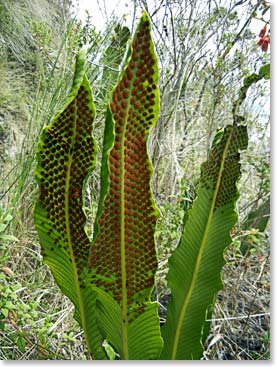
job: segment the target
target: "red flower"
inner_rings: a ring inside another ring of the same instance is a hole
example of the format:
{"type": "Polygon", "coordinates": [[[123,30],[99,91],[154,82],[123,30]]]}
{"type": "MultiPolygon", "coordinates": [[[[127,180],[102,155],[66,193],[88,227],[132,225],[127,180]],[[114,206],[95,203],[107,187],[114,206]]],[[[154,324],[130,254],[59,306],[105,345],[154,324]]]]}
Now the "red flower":
{"type": "Polygon", "coordinates": [[[266,32],[266,26],[264,26],[261,30],[259,36],[260,37],[264,37],[266,32]]]}
{"type": "Polygon", "coordinates": [[[262,47],[262,51],[265,52],[268,50],[268,45],[270,42],[270,36],[263,36],[263,38],[262,36],[258,42],[258,45],[262,47]]]}

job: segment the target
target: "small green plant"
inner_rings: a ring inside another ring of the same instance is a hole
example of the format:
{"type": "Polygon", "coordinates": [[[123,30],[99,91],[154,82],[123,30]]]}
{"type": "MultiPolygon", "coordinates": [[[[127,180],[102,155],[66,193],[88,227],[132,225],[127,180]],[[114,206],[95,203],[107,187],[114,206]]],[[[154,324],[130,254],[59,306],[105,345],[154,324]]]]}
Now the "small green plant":
{"type": "Polygon", "coordinates": [[[135,33],[117,84],[111,92],[106,115],[101,171],[101,188],[92,242],[87,235],[83,201],[86,181],[90,172],[95,167],[97,149],[92,133],[95,112],[90,85],[85,72],[85,51],[80,51],[77,57],[75,73],[71,92],[63,108],[54,118],[52,124],[44,129],[38,148],[38,165],[35,173],[40,189],[40,195],[35,208],[35,223],[39,234],[44,262],[48,264],[62,292],[70,298],[75,307],[75,317],[83,329],[91,359],[170,360],[179,359],[200,359],[203,351],[203,344],[207,335],[212,307],[216,293],[222,286],[220,274],[224,262],[223,251],[231,242],[230,231],[236,222],[237,215],[234,209],[238,194],[236,183],[240,176],[240,151],[247,148],[247,132],[245,126],[237,126],[237,122],[217,132],[208,159],[201,167],[201,175],[194,202],[184,217],[180,241],[169,261],[168,281],[172,296],[168,308],[165,325],[160,329],[157,303],[150,300],[158,264],[154,239],[155,227],[159,213],[152,196],[151,184],[152,168],[147,149],[148,136],[158,117],[159,110],[158,67],[152,39],[150,19],[144,12],[135,33]]]}
{"type": "Polygon", "coordinates": [[[7,228],[11,221],[12,221],[13,217],[10,213],[12,212],[13,208],[11,208],[6,211],[5,212],[0,204],[0,247],[1,245],[0,250],[2,249],[1,247],[3,246],[4,248],[4,243],[7,241],[17,241],[17,239],[16,237],[12,235],[4,234],[4,232],[7,228]]]}

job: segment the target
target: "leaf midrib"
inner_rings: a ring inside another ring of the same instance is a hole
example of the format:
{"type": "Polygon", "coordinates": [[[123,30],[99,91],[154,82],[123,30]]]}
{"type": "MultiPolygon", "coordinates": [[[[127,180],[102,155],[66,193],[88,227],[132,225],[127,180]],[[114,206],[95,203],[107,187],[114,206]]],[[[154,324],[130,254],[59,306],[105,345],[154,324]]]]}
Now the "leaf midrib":
{"type": "Polygon", "coordinates": [[[201,243],[197,257],[193,273],[190,287],[187,293],[182,306],[181,311],[179,315],[175,334],[174,339],[172,351],[172,356],[171,360],[175,360],[177,354],[183,321],[185,316],[196,281],[200,266],[202,256],[205,246],[209,230],[213,215],[216,201],[223,172],[226,154],[231,140],[232,134],[230,133],[223,152],[217,181],[211,205],[207,222],[205,228],[201,243]]]}
{"type": "Polygon", "coordinates": [[[124,177],[125,170],[124,167],[124,139],[126,128],[126,124],[125,122],[121,140],[120,163],[121,167],[120,176],[120,226],[121,256],[121,266],[122,288],[122,336],[123,348],[124,360],[128,360],[128,345],[127,324],[127,295],[126,282],[127,278],[126,273],[126,264],[125,241],[125,205],[124,184],[125,186],[124,177]]]}
{"type": "MultiPolygon", "coordinates": [[[[129,95],[126,110],[126,116],[125,116],[121,140],[120,143],[121,148],[120,153],[120,163],[121,167],[120,174],[120,230],[121,252],[121,265],[122,287],[122,334],[123,350],[123,354],[124,360],[129,360],[128,337],[128,332],[127,328],[128,324],[127,311],[128,313],[127,304],[127,281],[126,266],[125,231],[125,178],[125,165],[124,142],[125,136],[129,113],[130,103],[130,97],[129,95]]],[[[129,64],[131,57],[128,63],[129,64]]]]}

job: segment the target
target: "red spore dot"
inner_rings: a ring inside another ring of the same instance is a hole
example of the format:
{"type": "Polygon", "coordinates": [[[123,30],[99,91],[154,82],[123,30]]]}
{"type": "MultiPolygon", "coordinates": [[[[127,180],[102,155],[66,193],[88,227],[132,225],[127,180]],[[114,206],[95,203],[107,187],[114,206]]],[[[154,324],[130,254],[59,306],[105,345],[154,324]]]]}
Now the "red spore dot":
{"type": "MultiPolygon", "coordinates": [[[[115,169],[115,173],[118,177],[120,174],[120,170],[119,169],[115,169]]],[[[118,199],[120,197],[116,195],[115,195],[118,199]]],[[[117,162],[114,163],[121,163],[117,161],[117,162]]],[[[119,194],[119,193],[118,192],[118,194],[119,194]]]]}
{"type": "Polygon", "coordinates": [[[116,152],[115,151],[113,155],[116,160],[120,160],[120,154],[116,152]]]}
{"type": "Polygon", "coordinates": [[[148,57],[149,53],[148,55],[149,46],[150,48],[150,43],[149,42],[145,42],[143,46],[144,53],[145,57],[148,57]]]}
{"type": "Polygon", "coordinates": [[[123,119],[126,115],[125,111],[121,111],[120,114],[120,115],[123,119]]]}
{"type": "Polygon", "coordinates": [[[154,118],[154,114],[149,115],[146,119],[146,121],[148,121],[154,118]]]}
{"type": "Polygon", "coordinates": [[[137,61],[139,57],[138,58],[138,54],[135,52],[134,52],[132,57],[134,61],[137,61]]]}
{"type": "Polygon", "coordinates": [[[127,108],[127,102],[125,101],[124,100],[121,104],[122,108],[125,108],[123,109],[127,108]]]}
{"type": "Polygon", "coordinates": [[[125,175],[125,179],[131,179],[131,175],[127,172],[126,171],[124,177],[125,175]]]}
{"type": "Polygon", "coordinates": [[[118,89],[121,91],[125,90],[124,89],[124,84],[122,80],[121,81],[119,84],[118,89]]]}
{"type": "Polygon", "coordinates": [[[142,29],[143,29],[147,36],[147,33],[145,32],[148,32],[148,30],[146,29],[149,25],[149,21],[147,20],[143,22],[142,25],[142,29]]]}
{"type": "MultiPolygon", "coordinates": [[[[131,151],[127,148],[125,150],[125,154],[128,155],[130,155],[131,151]]],[[[126,145],[127,145],[127,144],[126,143],[126,145]]]]}
{"type": "Polygon", "coordinates": [[[124,85],[126,88],[126,83],[129,83],[128,78],[126,74],[124,74],[123,79],[124,85]]]}
{"type": "Polygon", "coordinates": [[[149,31],[148,29],[146,34],[145,35],[145,39],[144,37],[145,43],[148,43],[150,40],[150,36],[149,31]]]}
{"type": "Polygon", "coordinates": [[[139,82],[142,83],[146,80],[145,75],[141,75],[140,79],[139,77],[139,82]]]}
{"type": "Polygon", "coordinates": [[[123,96],[126,100],[129,96],[129,95],[128,91],[125,90],[123,93],[123,96]]]}
{"type": "Polygon", "coordinates": [[[137,38],[135,41],[134,39],[133,45],[133,49],[134,49],[138,47],[140,42],[139,41],[137,38]]]}
{"type": "Polygon", "coordinates": [[[147,39],[149,38],[145,39],[144,48],[146,55],[146,57],[150,57],[150,55],[148,51],[149,51],[150,45],[149,39],[147,39]]]}
{"type": "Polygon", "coordinates": [[[129,88],[130,86],[130,82],[127,80],[125,83],[125,88],[129,88]]]}
{"type": "Polygon", "coordinates": [[[126,70],[127,76],[129,80],[133,80],[132,79],[133,76],[130,68],[129,66],[126,70]]]}

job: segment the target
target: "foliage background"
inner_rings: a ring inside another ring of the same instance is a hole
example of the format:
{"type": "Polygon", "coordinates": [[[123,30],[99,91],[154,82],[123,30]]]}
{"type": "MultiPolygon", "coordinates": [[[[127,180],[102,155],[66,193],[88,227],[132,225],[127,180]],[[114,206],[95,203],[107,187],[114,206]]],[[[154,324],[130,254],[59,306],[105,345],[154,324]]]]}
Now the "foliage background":
{"type": "MultiPolygon", "coordinates": [[[[100,6],[105,25],[101,30],[95,28],[89,13],[82,24],[76,17],[76,9],[69,0],[0,0],[0,225],[0,359],[88,359],[81,332],[72,317],[73,311],[71,303],[61,294],[41,256],[38,238],[33,226],[33,208],[38,193],[33,173],[36,162],[35,150],[40,132],[62,105],[71,83],[75,55],[79,47],[88,44],[88,74],[93,90],[97,112],[97,117],[94,132],[100,149],[102,142],[105,110],[109,92],[115,83],[129,37],[127,25],[131,33],[144,6],[151,16],[160,69],[161,113],[150,139],[149,150],[155,171],[152,186],[161,215],[156,229],[156,240],[160,263],[153,299],[159,302],[162,323],[170,293],[166,283],[167,259],[178,242],[183,218],[193,199],[200,172],[200,164],[205,160],[216,129],[232,122],[232,107],[245,78],[270,61],[270,53],[262,51],[258,43],[260,29],[266,25],[269,31],[269,6],[262,1],[210,1],[167,0],[159,1],[133,0],[126,8],[126,13],[106,15],[104,3],[95,2],[95,6],[100,6]]],[[[250,138],[249,148],[242,158],[243,177],[240,183],[241,196],[238,203],[239,222],[232,234],[233,242],[225,255],[227,263],[223,271],[224,290],[218,294],[213,316],[212,329],[205,347],[204,359],[269,359],[270,331],[269,313],[270,299],[270,246],[269,242],[270,150],[269,81],[262,81],[252,86],[239,112],[248,127],[250,138]]],[[[98,166],[88,183],[85,203],[89,219],[88,224],[91,232],[98,199],[99,185],[99,157],[98,166]]]]}

